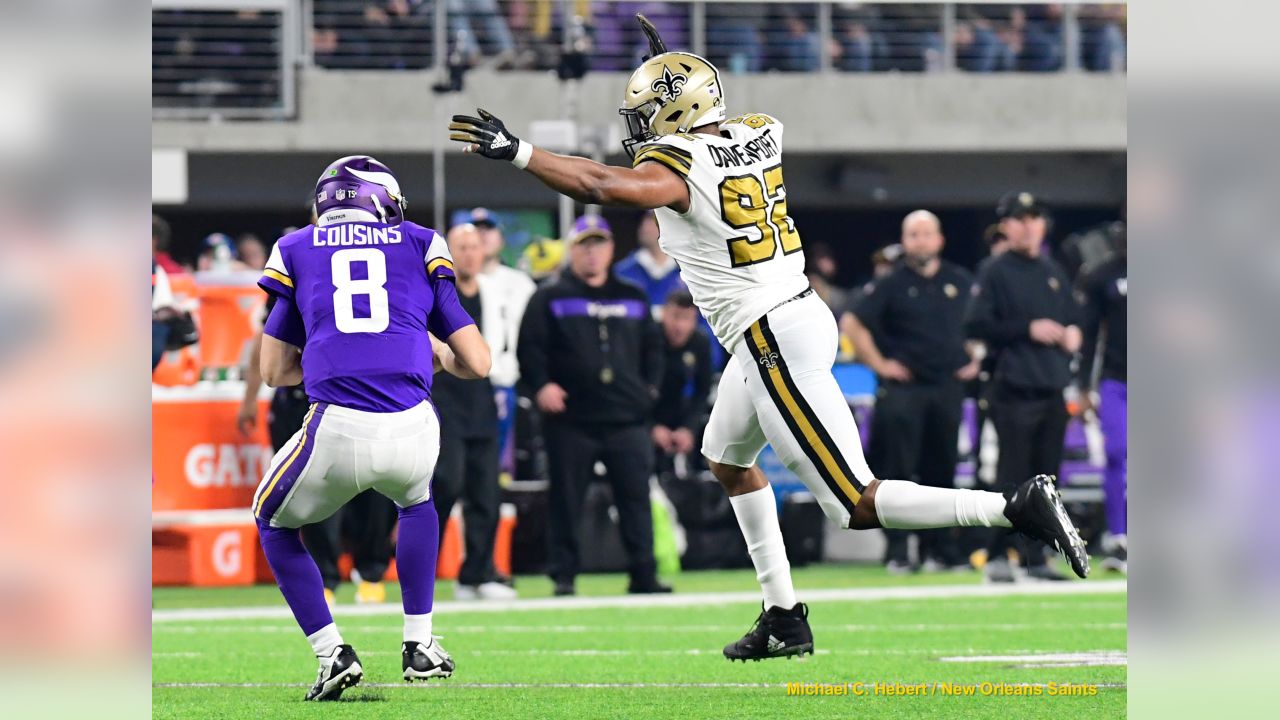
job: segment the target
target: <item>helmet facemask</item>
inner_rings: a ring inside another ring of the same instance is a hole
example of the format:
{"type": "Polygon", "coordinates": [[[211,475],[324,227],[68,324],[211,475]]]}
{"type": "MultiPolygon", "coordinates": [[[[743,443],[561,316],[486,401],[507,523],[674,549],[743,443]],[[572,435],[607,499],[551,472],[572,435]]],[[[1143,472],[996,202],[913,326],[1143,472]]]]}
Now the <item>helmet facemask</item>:
{"type": "Polygon", "coordinates": [[[659,137],[651,129],[650,122],[655,113],[660,109],[657,100],[652,100],[634,108],[620,108],[618,112],[623,117],[626,131],[626,137],[622,142],[625,150],[630,158],[634,159],[638,147],[659,137]]]}

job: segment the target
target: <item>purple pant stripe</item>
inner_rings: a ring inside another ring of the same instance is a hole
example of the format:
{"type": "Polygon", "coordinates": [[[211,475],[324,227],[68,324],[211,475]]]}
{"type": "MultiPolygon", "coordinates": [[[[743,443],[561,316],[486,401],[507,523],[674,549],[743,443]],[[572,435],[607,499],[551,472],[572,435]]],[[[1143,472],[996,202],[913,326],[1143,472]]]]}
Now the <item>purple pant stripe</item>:
{"type": "Polygon", "coordinates": [[[293,454],[287,455],[280,468],[275,471],[281,475],[269,484],[257,513],[258,518],[269,522],[281,506],[310,460],[314,448],[316,433],[328,404],[317,402],[308,423],[304,426],[299,446],[293,454]]]}

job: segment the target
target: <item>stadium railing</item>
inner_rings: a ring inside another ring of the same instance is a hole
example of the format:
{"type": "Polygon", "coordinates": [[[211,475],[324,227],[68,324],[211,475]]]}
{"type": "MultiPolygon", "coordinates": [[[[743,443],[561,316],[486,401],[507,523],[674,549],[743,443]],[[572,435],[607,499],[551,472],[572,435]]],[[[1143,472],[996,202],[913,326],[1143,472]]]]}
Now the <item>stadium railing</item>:
{"type": "Polygon", "coordinates": [[[296,72],[302,37],[300,0],[152,0],[152,92],[153,116],[160,119],[209,118],[244,119],[286,119],[296,115],[296,72]]]}
{"type": "Polygon", "coordinates": [[[1127,16],[1125,4],[929,3],[895,1],[874,3],[769,1],[589,2],[582,0],[157,0],[153,5],[153,96],[157,117],[289,118],[294,112],[295,68],[299,65],[337,71],[355,70],[430,71],[443,77],[446,66],[534,71],[560,69],[565,52],[582,54],[588,72],[627,72],[647,50],[632,16],[638,11],[646,13],[672,48],[685,48],[706,56],[726,73],[1039,72],[1124,72],[1127,16]]]}
{"type": "MultiPolygon", "coordinates": [[[[554,69],[563,47],[577,45],[587,53],[591,71],[628,71],[640,60],[647,46],[632,18],[637,10],[647,13],[671,48],[686,48],[704,55],[728,72],[812,72],[828,70],[850,72],[967,70],[977,72],[1123,69],[1125,5],[882,2],[876,3],[767,1],[749,2],[585,2],[575,0],[445,0],[447,56],[467,64],[488,63],[501,69],[554,69]]],[[[306,0],[312,30],[310,59],[319,66],[335,69],[419,69],[433,66],[437,4],[428,0],[306,0]]]]}

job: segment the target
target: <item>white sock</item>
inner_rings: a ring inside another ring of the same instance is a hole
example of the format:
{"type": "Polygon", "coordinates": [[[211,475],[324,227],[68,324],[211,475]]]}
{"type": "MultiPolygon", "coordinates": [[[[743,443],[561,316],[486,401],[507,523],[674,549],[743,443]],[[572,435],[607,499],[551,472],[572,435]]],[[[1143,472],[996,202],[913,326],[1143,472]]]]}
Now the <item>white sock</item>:
{"type": "Polygon", "coordinates": [[[339,645],[344,643],[335,623],[331,623],[307,637],[307,641],[311,644],[313,651],[317,657],[329,657],[339,645]]]}
{"type": "Polygon", "coordinates": [[[425,647],[430,645],[432,641],[432,613],[414,615],[404,614],[404,642],[418,642],[425,647]]]}
{"type": "Polygon", "coordinates": [[[960,526],[1011,527],[1003,512],[1007,502],[1001,493],[962,489],[937,488],[899,480],[882,480],[876,490],[874,498],[875,506],[881,525],[886,528],[907,529],[922,529],[960,526]]]}
{"type": "Polygon", "coordinates": [[[770,484],[761,489],[729,498],[744,537],[763,592],[766,609],[771,606],[786,610],[794,607],[797,601],[792,582],[789,563],[780,529],[774,492],[770,484]]]}

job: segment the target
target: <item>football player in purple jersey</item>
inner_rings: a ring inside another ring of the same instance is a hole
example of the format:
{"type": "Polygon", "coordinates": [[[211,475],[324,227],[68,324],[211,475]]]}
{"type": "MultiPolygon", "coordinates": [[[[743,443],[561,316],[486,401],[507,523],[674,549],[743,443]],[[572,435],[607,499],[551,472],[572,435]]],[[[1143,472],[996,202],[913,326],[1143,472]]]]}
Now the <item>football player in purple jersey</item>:
{"type": "Polygon", "coordinates": [[[362,665],[351,646],[344,643],[326,603],[320,572],[302,544],[299,527],[326,518],[361,491],[373,489],[394,501],[400,514],[396,557],[405,614],[401,664],[405,681],[451,676],[455,662],[433,637],[431,621],[439,532],[429,487],[439,450],[439,424],[430,399],[432,376],[439,368],[463,378],[486,377],[491,363],[489,349],[457,298],[451,259],[444,238],[432,230],[404,220],[405,199],[391,170],[369,156],[350,156],[331,163],[320,178],[315,191],[317,222],[277,240],[258,285],[278,299],[264,327],[260,364],[264,381],[273,387],[303,384],[312,404],[301,429],[275,456],[253,499],[253,509],[264,551],[286,601],[320,661],[319,675],[306,700],[334,700],[362,678],[362,665]]]}

